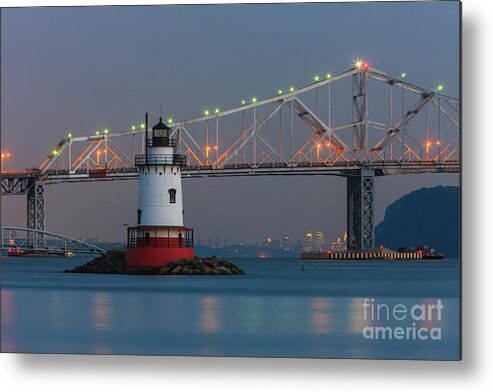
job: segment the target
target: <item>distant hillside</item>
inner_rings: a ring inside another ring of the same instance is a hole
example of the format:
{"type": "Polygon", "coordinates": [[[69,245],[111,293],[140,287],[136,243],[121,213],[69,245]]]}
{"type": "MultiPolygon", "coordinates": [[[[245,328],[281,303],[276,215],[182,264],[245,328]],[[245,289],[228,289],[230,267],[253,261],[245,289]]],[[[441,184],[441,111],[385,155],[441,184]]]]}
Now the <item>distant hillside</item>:
{"type": "Polygon", "coordinates": [[[438,186],[431,188],[424,188],[407,194],[393,203],[386,209],[384,220],[376,228],[376,245],[382,245],[395,250],[400,246],[410,246],[427,244],[444,251],[449,256],[459,256],[460,213],[459,188],[450,186],[438,186]]]}

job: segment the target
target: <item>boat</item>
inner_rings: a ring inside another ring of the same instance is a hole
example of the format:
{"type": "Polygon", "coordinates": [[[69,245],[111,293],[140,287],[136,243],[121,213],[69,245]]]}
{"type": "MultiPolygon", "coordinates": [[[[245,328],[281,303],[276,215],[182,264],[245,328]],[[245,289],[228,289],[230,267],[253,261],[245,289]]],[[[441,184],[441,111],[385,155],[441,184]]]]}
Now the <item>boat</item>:
{"type": "Polygon", "coordinates": [[[416,251],[422,255],[421,259],[430,260],[442,260],[445,256],[444,252],[440,252],[435,249],[434,247],[426,245],[421,245],[423,246],[407,247],[401,247],[397,250],[400,252],[416,252],[416,251]]]}

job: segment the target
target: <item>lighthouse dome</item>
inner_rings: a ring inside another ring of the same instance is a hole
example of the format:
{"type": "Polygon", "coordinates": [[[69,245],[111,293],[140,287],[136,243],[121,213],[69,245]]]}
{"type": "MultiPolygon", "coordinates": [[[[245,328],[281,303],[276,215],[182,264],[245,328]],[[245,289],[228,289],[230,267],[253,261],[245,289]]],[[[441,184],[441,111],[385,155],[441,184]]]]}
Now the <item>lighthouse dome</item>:
{"type": "Polygon", "coordinates": [[[174,139],[170,137],[170,132],[172,129],[162,122],[161,116],[158,123],[152,127],[152,147],[173,147],[176,145],[174,139]]]}

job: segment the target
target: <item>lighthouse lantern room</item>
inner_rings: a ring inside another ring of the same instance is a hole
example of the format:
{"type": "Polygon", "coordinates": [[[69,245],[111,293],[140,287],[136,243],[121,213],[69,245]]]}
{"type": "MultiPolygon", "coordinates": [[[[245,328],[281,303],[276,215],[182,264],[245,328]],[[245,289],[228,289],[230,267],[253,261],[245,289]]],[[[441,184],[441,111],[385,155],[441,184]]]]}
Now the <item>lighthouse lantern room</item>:
{"type": "Polygon", "coordinates": [[[161,267],[173,261],[183,259],[193,259],[194,255],[193,242],[193,229],[184,227],[183,222],[183,210],[181,175],[181,169],[186,163],[186,157],[176,153],[176,138],[172,136],[172,129],[162,122],[162,117],[152,129],[152,137],[148,138],[147,117],[146,113],[146,153],[135,157],[135,164],[140,170],[138,211],[137,209],[137,226],[128,228],[127,243],[127,250],[125,256],[128,267],[161,267]]]}

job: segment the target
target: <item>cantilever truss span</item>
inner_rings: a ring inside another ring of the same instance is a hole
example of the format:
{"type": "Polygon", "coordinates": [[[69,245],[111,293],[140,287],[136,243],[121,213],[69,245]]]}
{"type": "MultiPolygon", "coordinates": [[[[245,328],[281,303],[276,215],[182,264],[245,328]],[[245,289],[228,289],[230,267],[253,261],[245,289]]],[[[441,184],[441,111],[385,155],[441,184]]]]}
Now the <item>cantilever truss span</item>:
{"type": "MultiPolygon", "coordinates": [[[[187,156],[187,164],[183,171],[185,175],[228,176],[233,175],[270,174],[269,167],[276,171],[307,173],[306,167],[315,167],[327,170],[327,174],[341,174],[334,167],[349,171],[355,167],[384,169],[380,175],[397,174],[396,166],[414,167],[417,173],[439,172],[446,166],[458,173],[460,149],[459,143],[460,103],[458,98],[434,89],[425,88],[404,78],[395,77],[380,70],[354,67],[339,74],[331,75],[299,88],[295,88],[266,99],[253,98],[239,106],[224,111],[209,109],[202,116],[181,121],[169,120],[168,124],[178,140],[178,152],[187,156]],[[386,166],[393,169],[386,173],[386,166]],[[352,97],[352,103],[345,97],[352,97]]],[[[144,128],[135,126],[119,132],[101,130],[90,136],[68,136],[60,140],[39,167],[39,177],[46,182],[95,181],[138,177],[138,171],[134,164],[136,154],[142,153],[145,149],[144,128]]],[[[414,172],[403,169],[402,174],[414,172]]]]}

